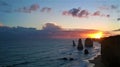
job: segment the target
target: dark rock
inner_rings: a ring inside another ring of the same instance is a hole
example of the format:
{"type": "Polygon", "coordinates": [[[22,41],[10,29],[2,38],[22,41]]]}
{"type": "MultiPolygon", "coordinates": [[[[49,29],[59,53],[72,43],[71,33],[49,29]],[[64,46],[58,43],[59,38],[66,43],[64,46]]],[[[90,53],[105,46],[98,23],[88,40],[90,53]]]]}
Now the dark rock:
{"type": "Polygon", "coordinates": [[[61,58],[59,59],[61,60],[69,60],[65,57],[61,58]]]}
{"type": "Polygon", "coordinates": [[[73,58],[69,58],[70,62],[71,61],[75,60],[73,58]]]}
{"type": "Polygon", "coordinates": [[[91,60],[89,60],[89,62],[95,64],[95,66],[93,67],[105,67],[105,66],[101,61],[101,55],[98,55],[98,56],[91,60]]]}
{"type": "Polygon", "coordinates": [[[120,35],[116,35],[118,36],[112,36],[104,38],[101,40],[101,57],[102,61],[106,66],[107,67],[116,67],[120,66],[120,35]]]}
{"type": "Polygon", "coordinates": [[[81,38],[80,40],[79,38],[78,43],[77,49],[79,50],[83,50],[83,46],[81,38]]]}
{"type": "Polygon", "coordinates": [[[73,42],[73,47],[77,46],[76,45],[74,39],[73,42]]]}
{"type": "Polygon", "coordinates": [[[85,43],[85,47],[93,47],[93,42],[91,38],[86,38],[85,43]]]}
{"type": "Polygon", "coordinates": [[[89,54],[89,52],[86,48],[84,51],[84,54],[89,54]]]}
{"type": "Polygon", "coordinates": [[[62,57],[64,58],[60,58],[59,60],[63,60],[67,61],[65,60],[72,61],[75,59],[70,57],[71,58],[67,57],[69,58],[65,57],[62,57]]]}

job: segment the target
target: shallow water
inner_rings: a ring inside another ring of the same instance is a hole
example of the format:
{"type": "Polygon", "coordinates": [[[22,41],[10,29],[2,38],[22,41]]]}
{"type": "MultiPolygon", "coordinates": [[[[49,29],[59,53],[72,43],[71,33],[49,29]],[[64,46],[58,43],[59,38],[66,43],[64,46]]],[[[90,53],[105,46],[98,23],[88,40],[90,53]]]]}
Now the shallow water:
{"type": "MultiPolygon", "coordinates": [[[[22,41],[0,41],[0,67],[4,67],[2,66],[8,67],[6,66],[15,67],[90,67],[91,65],[87,60],[94,57],[95,56],[100,52],[100,44],[99,44],[95,42],[94,43],[94,48],[86,48],[89,50],[90,54],[86,55],[83,54],[83,51],[78,51],[75,46],[74,48],[72,45],[72,39],[49,39],[45,40],[38,40],[32,41],[34,40],[22,41]],[[67,58],[71,57],[75,59],[72,61],[65,60],[61,60],[59,59],[64,57],[68,57],[67,58]]],[[[75,41],[77,45],[77,40],[75,40],[75,41]]],[[[84,42],[84,39],[83,40],[84,42]]]]}

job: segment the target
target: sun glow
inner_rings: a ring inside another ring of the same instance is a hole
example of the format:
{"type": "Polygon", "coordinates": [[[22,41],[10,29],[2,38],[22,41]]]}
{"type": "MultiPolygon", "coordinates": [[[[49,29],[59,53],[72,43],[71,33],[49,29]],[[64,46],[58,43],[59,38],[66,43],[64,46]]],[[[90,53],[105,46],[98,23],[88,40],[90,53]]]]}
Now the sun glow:
{"type": "Polygon", "coordinates": [[[100,39],[102,36],[103,38],[103,33],[101,32],[96,32],[98,33],[89,34],[90,39],[91,38],[95,38],[100,39]]]}

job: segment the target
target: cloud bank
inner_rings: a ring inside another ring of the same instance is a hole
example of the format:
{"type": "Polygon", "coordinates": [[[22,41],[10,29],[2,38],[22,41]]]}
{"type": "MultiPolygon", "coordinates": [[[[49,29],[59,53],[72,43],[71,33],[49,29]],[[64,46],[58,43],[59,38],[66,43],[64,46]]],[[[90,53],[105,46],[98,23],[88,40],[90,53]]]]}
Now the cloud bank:
{"type": "Polygon", "coordinates": [[[78,8],[73,8],[69,10],[66,10],[62,12],[62,15],[69,16],[77,17],[81,18],[85,17],[84,18],[88,17],[87,18],[91,16],[95,16],[104,17],[110,17],[110,15],[106,14],[104,14],[100,11],[96,11],[91,13],[89,10],[84,9],[80,9],[80,7],[78,8]]]}
{"type": "Polygon", "coordinates": [[[63,29],[61,27],[53,23],[47,23],[43,26],[42,30],[51,31],[61,31],[63,29]]]}
{"type": "MultiPolygon", "coordinates": [[[[87,38],[88,36],[88,34],[99,32],[99,30],[89,29],[78,29],[68,30],[64,29],[60,26],[56,25],[58,24],[50,23],[46,23],[41,30],[36,30],[36,28],[28,28],[17,26],[19,27],[12,27],[2,26],[1,24],[0,29],[0,40],[17,40],[21,39],[23,40],[27,39],[25,40],[32,39],[41,39],[48,38],[46,39],[51,38],[87,38]]],[[[106,35],[107,35],[110,33],[108,32],[102,32],[106,35]]]]}

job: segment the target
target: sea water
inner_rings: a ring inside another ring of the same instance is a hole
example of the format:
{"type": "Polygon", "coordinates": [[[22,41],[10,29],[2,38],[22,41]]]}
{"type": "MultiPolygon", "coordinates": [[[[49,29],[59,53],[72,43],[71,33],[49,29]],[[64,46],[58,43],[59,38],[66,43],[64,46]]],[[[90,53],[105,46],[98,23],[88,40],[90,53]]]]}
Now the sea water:
{"type": "MultiPolygon", "coordinates": [[[[94,47],[92,48],[87,48],[89,52],[88,56],[87,54],[86,56],[83,51],[78,51],[77,48],[72,46],[72,40],[74,39],[42,39],[38,40],[20,40],[14,41],[16,40],[12,41],[0,41],[0,67],[92,67],[92,64],[87,61],[92,58],[98,54],[99,52],[100,54],[100,44],[96,42],[94,42],[94,47]],[[60,60],[60,58],[62,58],[65,57],[67,58],[71,57],[75,60],[70,61],[68,60],[60,60]]],[[[77,38],[75,41],[77,45],[77,38]]],[[[84,38],[82,41],[84,45],[84,38]]]]}

